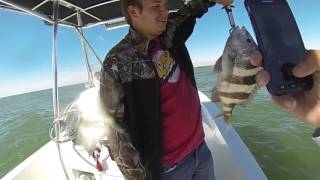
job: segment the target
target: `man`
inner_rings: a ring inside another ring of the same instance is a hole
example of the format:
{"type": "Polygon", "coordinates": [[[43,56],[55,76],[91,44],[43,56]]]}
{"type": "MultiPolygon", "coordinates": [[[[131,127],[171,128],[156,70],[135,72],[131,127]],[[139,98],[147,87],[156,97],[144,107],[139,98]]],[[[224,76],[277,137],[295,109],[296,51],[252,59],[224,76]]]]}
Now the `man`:
{"type": "Polygon", "coordinates": [[[196,17],[200,17],[212,6],[217,3],[230,6],[233,0],[191,0],[176,13],[168,14],[167,1],[163,0],[122,0],[123,13],[130,27],[129,32],[123,40],[110,50],[103,64],[101,79],[100,93],[103,107],[110,116],[114,119],[114,123],[110,125],[109,137],[111,154],[126,179],[181,179],[210,180],[214,179],[214,172],[212,156],[204,141],[204,133],[202,125],[200,101],[198,96],[192,63],[185,44],[186,41],[193,31],[196,17]]]}

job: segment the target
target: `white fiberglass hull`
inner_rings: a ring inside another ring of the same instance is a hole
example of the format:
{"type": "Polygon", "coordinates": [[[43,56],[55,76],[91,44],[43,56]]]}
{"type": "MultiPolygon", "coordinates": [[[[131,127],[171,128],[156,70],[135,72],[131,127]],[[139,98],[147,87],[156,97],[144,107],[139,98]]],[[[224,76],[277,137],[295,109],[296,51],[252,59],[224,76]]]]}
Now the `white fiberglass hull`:
{"type": "MultiPolygon", "coordinates": [[[[220,111],[216,104],[212,103],[203,93],[199,92],[202,106],[203,122],[205,133],[205,139],[212,154],[214,161],[215,175],[217,180],[263,180],[267,179],[265,175],[237,133],[232,127],[227,127],[222,117],[216,117],[219,115],[220,111]]],[[[55,142],[51,141],[45,145],[7,174],[7,175],[2,178],[5,180],[11,179],[20,180],[31,179],[35,180],[54,179],[67,179],[61,163],[57,146],[55,142]]],[[[65,143],[60,144],[61,155],[65,169],[70,179],[82,179],[85,177],[90,177],[98,180],[99,179],[117,180],[124,179],[115,162],[108,158],[102,159],[103,165],[107,169],[101,173],[96,169],[94,160],[84,149],[79,146],[74,146],[72,142],[70,141],[65,143]]],[[[106,148],[102,148],[101,157],[108,157],[108,152],[106,148]]]]}

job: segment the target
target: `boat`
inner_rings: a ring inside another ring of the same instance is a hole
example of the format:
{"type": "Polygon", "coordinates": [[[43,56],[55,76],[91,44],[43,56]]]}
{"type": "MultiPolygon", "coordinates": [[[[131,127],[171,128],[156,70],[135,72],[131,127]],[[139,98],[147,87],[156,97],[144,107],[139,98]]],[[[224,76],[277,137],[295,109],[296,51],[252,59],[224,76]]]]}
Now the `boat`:
{"type": "MultiPolygon", "coordinates": [[[[101,143],[98,149],[99,156],[94,156],[83,146],[72,141],[70,135],[63,140],[61,134],[61,122],[67,123],[72,121],[69,119],[79,119],[84,113],[78,113],[82,102],[84,101],[95,109],[97,103],[99,87],[98,74],[93,71],[86,54],[89,49],[95,54],[101,64],[101,61],[94,51],[92,47],[83,35],[84,30],[100,25],[105,26],[108,30],[126,26],[125,20],[121,13],[119,0],[31,0],[27,1],[15,0],[0,0],[0,9],[7,9],[19,13],[24,13],[38,17],[44,21],[47,25],[51,25],[53,30],[52,39],[53,48],[52,53],[52,65],[54,81],[52,90],[54,119],[49,134],[52,140],[39,149],[12,170],[2,178],[3,180],[48,179],[69,179],[73,180],[82,179],[100,179],[117,180],[124,179],[118,167],[109,155],[107,146],[101,143]],[[88,74],[88,81],[86,84],[87,89],[82,92],[80,97],[69,105],[63,112],[60,112],[57,85],[57,76],[58,72],[56,50],[56,35],[59,26],[64,26],[76,29],[81,40],[85,54],[84,58],[88,74]],[[99,161],[101,168],[97,167],[99,161]]],[[[227,126],[220,114],[220,110],[218,106],[209,99],[206,95],[199,91],[199,95],[201,102],[203,122],[203,126],[205,131],[205,140],[210,150],[214,160],[214,167],[215,175],[217,180],[266,180],[266,176],[234,128],[227,126]]],[[[180,0],[169,0],[169,7],[170,11],[174,11],[183,5],[184,1],[180,0]]]]}

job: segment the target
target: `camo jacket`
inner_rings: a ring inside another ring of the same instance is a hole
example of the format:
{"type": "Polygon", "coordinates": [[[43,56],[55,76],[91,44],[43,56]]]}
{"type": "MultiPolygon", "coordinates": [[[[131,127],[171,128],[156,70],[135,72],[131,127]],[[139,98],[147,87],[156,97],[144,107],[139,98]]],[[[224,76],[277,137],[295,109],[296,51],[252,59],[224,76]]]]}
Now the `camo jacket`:
{"type": "MultiPolygon", "coordinates": [[[[161,175],[162,141],[162,130],[160,90],[160,82],[157,71],[155,69],[153,62],[148,55],[148,49],[152,47],[153,41],[149,41],[131,27],[128,34],[114,47],[109,52],[105,58],[101,72],[100,85],[100,95],[103,109],[113,118],[108,137],[110,144],[109,148],[113,158],[126,179],[135,180],[139,180],[150,179],[155,180],[160,179],[161,175]]],[[[207,11],[209,7],[215,4],[206,0],[191,0],[176,12],[169,14],[166,31],[160,36],[160,40],[163,46],[167,48],[181,69],[185,72],[195,88],[196,86],[192,63],[185,44],[186,41],[193,31],[196,17],[200,17],[207,11]]]]}

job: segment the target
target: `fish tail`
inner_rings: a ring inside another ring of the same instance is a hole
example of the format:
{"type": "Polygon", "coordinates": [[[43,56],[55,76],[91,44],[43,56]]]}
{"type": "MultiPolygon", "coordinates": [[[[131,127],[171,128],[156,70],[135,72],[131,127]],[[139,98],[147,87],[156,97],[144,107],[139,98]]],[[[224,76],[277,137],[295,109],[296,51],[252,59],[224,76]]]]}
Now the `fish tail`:
{"type": "Polygon", "coordinates": [[[224,119],[227,125],[227,126],[231,126],[232,112],[233,109],[235,105],[233,104],[225,104],[223,107],[223,113],[224,119]]]}
{"type": "Polygon", "coordinates": [[[229,127],[231,126],[231,121],[232,113],[225,113],[223,114],[226,125],[229,127]]]}

